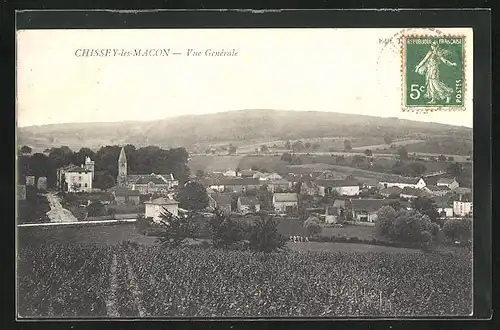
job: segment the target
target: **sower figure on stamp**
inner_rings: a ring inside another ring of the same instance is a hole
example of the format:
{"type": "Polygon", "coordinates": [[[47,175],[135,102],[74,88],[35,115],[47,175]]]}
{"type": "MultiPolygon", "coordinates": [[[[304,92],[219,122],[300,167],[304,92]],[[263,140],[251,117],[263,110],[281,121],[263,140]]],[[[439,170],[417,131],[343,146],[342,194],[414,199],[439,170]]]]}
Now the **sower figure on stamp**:
{"type": "Polygon", "coordinates": [[[452,52],[441,48],[440,48],[437,42],[433,41],[431,44],[431,49],[416,67],[415,71],[421,75],[425,75],[426,79],[426,89],[425,98],[430,99],[428,103],[432,104],[445,99],[447,104],[450,102],[450,98],[453,94],[453,89],[445,85],[439,78],[439,62],[441,61],[447,65],[452,66],[456,66],[456,63],[451,62],[444,57],[452,52]]]}

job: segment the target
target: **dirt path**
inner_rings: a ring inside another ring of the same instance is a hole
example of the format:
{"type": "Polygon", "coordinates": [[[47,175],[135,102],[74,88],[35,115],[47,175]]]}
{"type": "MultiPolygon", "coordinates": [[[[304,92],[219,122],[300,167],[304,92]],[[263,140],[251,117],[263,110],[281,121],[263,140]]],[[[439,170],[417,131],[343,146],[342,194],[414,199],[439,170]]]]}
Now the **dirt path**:
{"type": "Polygon", "coordinates": [[[108,316],[113,317],[118,317],[120,316],[118,312],[117,305],[116,294],[118,286],[117,277],[117,259],[116,255],[113,255],[113,259],[110,268],[110,290],[106,302],[106,307],[108,316]]]}
{"type": "Polygon", "coordinates": [[[62,207],[59,197],[54,194],[56,193],[47,193],[45,195],[49,203],[51,210],[46,214],[52,222],[78,222],[77,218],[68,210],[62,207]]]}

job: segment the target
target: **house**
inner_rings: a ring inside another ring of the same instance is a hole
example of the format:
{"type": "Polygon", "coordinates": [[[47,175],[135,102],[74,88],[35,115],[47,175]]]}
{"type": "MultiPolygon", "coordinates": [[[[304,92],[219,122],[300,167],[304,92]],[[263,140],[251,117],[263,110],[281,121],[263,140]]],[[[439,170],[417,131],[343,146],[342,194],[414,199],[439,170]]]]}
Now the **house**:
{"type": "Polygon", "coordinates": [[[406,198],[411,199],[419,197],[428,197],[429,195],[424,189],[409,187],[405,187],[401,190],[400,197],[402,198],[406,198]]]}
{"type": "Polygon", "coordinates": [[[35,176],[26,176],[26,185],[29,186],[35,186],[35,176]]]}
{"type": "Polygon", "coordinates": [[[295,193],[274,193],[272,202],[274,208],[277,213],[290,213],[298,210],[298,195],[295,193]]]}
{"type": "Polygon", "coordinates": [[[258,171],[252,170],[243,170],[239,172],[238,175],[239,176],[243,178],[257,178],[262,175],[264,174],[258,171]]]}
{"type": "Polygon", "coordinates": [[[352,180],[316,180],[317,184],[320,188],[320,196],[330,195],[334,191],[340,195],[348,196],[352,196],[359,195],[360,189],[358,181],[352,180]]]}
{"type": "Polygon", "coordinates": [[[162,177],[158,175],[152,174],[150,175],[143,175],[139,177],[136,181],[131,184],[131,188],[128,184],[127,186],[134,190],[138,190],[142,195],[156,193],[163,194],[167,193],[170,189],[170,184],[162,177]]]}
{"type": "Polygon", "coordinates": [[[438,213],[441,215],[442,214],[446,217],[453,217],[454,212],[453,211],[453,202],[450,197],[451,196],[438,196],[434,198],[434,200],[436,204],[438,213]]]}
{"type": "Polygon", "coordinates": [[[159,222],[161,213],[163,213],[166,211],[170,212],[173,216],[178,216],[179,213],[178,202],[172,199],[162,197],[145,202],[145,218],[152,218],[154,222],[159,222]]]}
{"type": "Polygon", "coordinates": [[[47,177],[39,177],[37,181],[37,189],[40,190],[46,191],[47,189],[47,177]]]}
{"type": "Polygon", "coordinates": [[[219,209],[226,214],[230,214],[232,210],[232,199],[230,195],[226,194],[214,193],[209,195],[210,205],[213,209],[217,208],[219,209]]]}
{"type": "Polygon", "coordinates": [[[437,182],[436,186],[443,186],[447,187],[451,190],[453,190],[459,187],[459,183],[457,182],[455,178],[440,178],[437,182]]]}
{"type": "Polygon", "coordinates": [[[379,181],[379,185],[383,188],[391,187],[396,186],[402,189],[406,187],[417,188],[424,188],[426,185],[425,181],[421,178],[397,177],[388,177],[379,181]]]}
{"type": "Polygon", "coordinates": [[[269,181],[278,180],[282,180],[283,178],[282,176],[277,173],[261,173],[261,175],[258,175],[258,177],[260,180],[269,181]]]}
{"type": "Polygon", "coordinates": [[[284,179],[272,179],[264,183],[267,185],[268,192],[269,191],[273,193],[276,192],[282,192],[290,190],[292,188],[292,184],[288,181],[284,179]]]}
{"type": "Polygon", "coordinates": [[[56,188],[65,191],[67,191],[67,183],[65,177],[65,171],[71,169],[75,167],[75,165],[70,163],[71,164],[58,168],[56,171],[56,188]]]}
{"type": "Polygon", "coordinates": [[[473,209],[473,204],[472,199],[470,195],[459,195],[453,202],[453,212],[455,216],[463,217],[472,215],[473,209]]]}
{"type": "Polygon", "coordinates": [[[253,190],[258,189],[260,185],[259,179],[250,178],[232,177],[225,177],[221,178],[210,178],[203,180],[203,184],[208,188],[220,192],[227,191],[236,193],[240,193],[244,191],[253,190]]]}
{"type": "Polygon", "coordinates": [[[237,172],[234,170],[228,170],[224,172],[221,174],[224,176],[234,177],[237,176],[237,172]]]}
{"type": "Polygon", "coordinates": [[[87,169],[82,166],[74,166],[64,170],[63,175],[62,173],[63,180],[61,183],[62,187],[59,188],[71,193],[78,192],[91,192],[93,179],[92,181],[93,172],[89,169],[87,169]]]}
{"type": "Polygon", "coordinates": [[[351,199],[352,210],[352,214],[355,221],[368,222],[375,222],[377,219],[377,213],[380,208],[398,200],[378,199],[351,199]]]}
{"type": "Polygon", "coordinates": [[[238,199],[237,204],[237,208],[238,212],[243,214],[259,212],[260,210],[260,203],[258,198],[253,196],[247,196],[249,197],[241,196],[238,199]]]}
{"type": "Polygon", "coordinates": [[[20,200],[26,200],[26,185],[17,185],[17,199],[20,200]]]}
{"type": "Polygon", "coordinates": [[[133,190],[126,188],[116,187],[110,190],[112,194],[113,195],[117,205],[139,205],[140,201],[140,192],[137,190],[133,190]]]}
{"type": "Polygon", "coordinates": [[[392,186],[390,187],[384,188],[380,190],[380,195],[381,195],[387,198],[390,196],[400,196],[401,193],[403,189],[397,186],[392,186]]]}
{"type": "Polygon", "coordinates": [[[451,191],[449,187],[444,185],[428,185],[423,189],[429,193],[434,196],[443,196],[450,192],[451,191]]]}
{"type": "Polygon", "coordinates": [[[462,187],[458,187],[453,190],[453,193],[459,194],[468,195],[472,194],[472,189],[470,188],[462,187]]]}

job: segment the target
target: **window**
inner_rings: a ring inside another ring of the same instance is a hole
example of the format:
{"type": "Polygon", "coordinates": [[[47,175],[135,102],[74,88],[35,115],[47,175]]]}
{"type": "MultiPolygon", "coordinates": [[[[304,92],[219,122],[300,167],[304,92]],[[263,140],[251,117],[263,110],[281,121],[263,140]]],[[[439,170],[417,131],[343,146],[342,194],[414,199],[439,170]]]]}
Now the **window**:
{"type": "Polygon", "coordinates": [[[88,186],[87,182],[86,184],[85,182],[84,187],[87,188],[88,186]]]}
{"type": "Polygon", "coordinates": [[[81,181],[82,181],[82,177],[83,176],[79,175],[78,180],[81,181]]]}
{"type": "Polygon", "coordinates": [[[81,183],[79,183],[78,186],[80,189],[82,187],[81,183]]]}

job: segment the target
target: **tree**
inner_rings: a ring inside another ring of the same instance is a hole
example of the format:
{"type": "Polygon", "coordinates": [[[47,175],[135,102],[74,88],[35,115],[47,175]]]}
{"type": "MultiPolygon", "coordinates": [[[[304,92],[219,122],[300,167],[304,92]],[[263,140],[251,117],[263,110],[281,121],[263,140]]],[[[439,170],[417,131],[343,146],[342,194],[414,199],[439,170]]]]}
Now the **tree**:
{"type": "Polygon", "coordinates": [[[228,153],[231,154],[235,154],[237,150],[237,147],[235,146],[231,146],[233,145],[229,146],[228,153]]]}
{"type": "Polygon", "coordinates": [[[358,155],[354,155],[352,159],[351,164],[354,166],[360,166],[364,164],[365,160],[364,156],[358,155]]]}
{"type": "Polygon", "coordinates": [[[277,225],[278,227],[278,220],[274,219],[271,215],[261,214],[259,218],[255,222],[252,226],[250,230],[249,241],[251,249],[256,252],[261,252],[268,253],[283,249],[286,243],[286,238],[278,232],[277,225]]]}
{"type": "Polygon", "coordinates": [[[285,153],[283,153],[282,157],[281,155],[281,160],[286,162],[291,163],[292,159],[293,159],[291,154],[287,152],[285,153]]]}
{"type": "Polygon", "coordinates": [[[438,162],[439,161],[443,162],[446,161],[446,157],[444,155],[440,155],[438,158],[438,162]]]}
{"type": "Polygon", "coordinates": [[[462,219],[450,219],[445,222],[443,226],[443,231],[446,237],[454,241],[458,241],[464,243],[470,240],[472,236],[472,222],[470,218],[464,218],[462,219]]]}
{"type": "Polygon", "coordinates": [[[449,156],[448,159],[448,161],[453,162],[454,161],[454,157],[453,156],[449,156]]]}
{"type": "Polygon", "coordinates": [[[398,153],[400,160],[407,160],[408,158],[408,153],[405,147],[401,147],[398,151],[398,153]]]}
{"type": "Polygon", "coordinates": [[[371,157],[373,154],[371,150],[370,149],[366,149],[364,152],[366,156],[371,157]]]}
{"type": "Polygon", "coordinates": [[[314,236],[320,234],[322,231],[322,227],[321,227],[319,219],[316,217],[311,216],[304,222],[303,226],[305,229],[308,236],[314,236]]]}
{"type": "Polygon", "coordinates": [[[391,145],[392,143],[393,142],[391,137],[387,134],[385,134],[384,137],[384,141],[387,145],[391,145]]]}
{"type": "Polygon", "coordinates": [[[96,216],[100,216],[105,214],[105,205],[103,204],[99,201],[94,201],[86,207],[86,209],[88,212],[88,216],[94,217],[96,216]]]}
{"type": "Polygon", "coordinates": [[[377,219],[375,224],[378,235],[383,236],[388,236],[391,228],[395,219],[397,215],[396,211],[393,207],[389,206],[382,206],[377,213],[377,219]]]}
{"type": "Polygon", "coordinates": [[[269,149],[267,145],[262,145],[261,148],[261,152],[269,152],[269,149]]]}
{"type": "Polygon", "coordinates": [[[93,184],[94,187],[103,190],[109,189],[115,185],[115,180],[110,174],[106,173],[104,174],[97,174],[94,179],[93,184]]]}
{"type": "Polygon", "coordinates": [[[290,150],[291,149],[291,145],[290,141],[286,141],[285,145],[285,149],[290,150]]]}
{"type": "Polygon", "coordinates": [[[431,162],[436,162],[437,161],[435,157],[434,156],[430,156],[429,159],[431,162]]]}
{"type": "Polygon", "coordinates": [[[455,177],[459,177],[464,171],[462,164],[458,163],[452,163],[451,165],[450,163],[447,169],[447,173],[455,177]]]}
{"type": "Polygon", "coordinates": [[[34,153],[29,159],[29,163],[30,163],[29,167],[31,170],[31,174],[35,176],[35,178],[44,177],[51,178],[51,183],[53,183],[55,179],[55,169],[51,165],[49,158],[45,154],[41,153],[34,153]]]}
{"type": "Polygon", "coordinates": [[[299,140],[299,141],[294,142],[292,146],[292,149],[295,151],[300,151],[304,149],[304,145],[302,141],[299,140]]]}
{"type": "Polygon", "coordinates": [[[348,140],[344,140],[344,149],[347,150],[352,150],[352,146],[350,141],[348,140]]]}
{"type": "Polygon", "coordinates": [[[312,145],[311,144],[310,142],[306,142],[304,146],[305,146],[306,149],[310,149],[312,145]]]}
{"type": "Polygon", "coordinates": [[[157,239],[161,244],[162,246],[166,247],[177,248],[188,244],[188,238],[196,239],[198,232],[198,228],[194,222],[194,214],[190,213],[187,217],[183,218],[174,215],[166,210],[160,214],[160,228],[157,239]]]}
{"type": "Polygon", "coordinates": [[[188,182],[182,187],[176,197],[179,203],[179,207],[190,210],[201,210],[207,207],[209,202],[208,195],[205,188],[201,184],[197,182],[188,182]]]}
{"type": "Polygon", "coordinates": [[[31,154],[32,150],[32,148],[28,146],[25,145],[21,147],[20,150],[21,154],[31,154]]]}
{"type": "Polygon", "coordinates": [[[350,181],[356,180],[355,179],[354,175],[350,174],[346,176],[345,180],[350,181]]]}
{"type": "Polygon", "coordinates": [[[200,169],[199,168],[196,172],[196,177],[200,179],[205,177],[205,175],[206,175],[204,171],[200,169]]]}
{"type": "Polygon", "coordinates": [[[215,248],[221,248],[226,249],[231,247],[235,244],[243,239],[243,233],[242,226],[237,222],[220,210],[216,208],[215,212],[215,216],[211,218],[209,224],[211,233],[212,243],[215,248]]]}
{"type": "Polygon", "coordinates": [[[426,238],[421,235],[425,231],[430,231],[431,227],[431,222],[427,216],[423,215],[416,211],[409,211],[403,210],[398,212],[389,230],[389,237],[394,240],[398,241],[414,243],[420,243],[426,238]]]}
{"type": "Polygon", "coordinates": [[[437,207],[434,200],[430,198],[424,197],[416,197],[412,202],[412,208],[424,215],[427,215],[432,222],[440,225],[441,221],[437,207]]]}
{"type": "Polygon", "coordinates": [[[85,157],[89,157],[93,160],[95,160],[96,153],[92,150],[88,148],[81,148],[78,152],[72,153],[71,162],[76,165],[80,165],[85,163],[85,157]]]}

